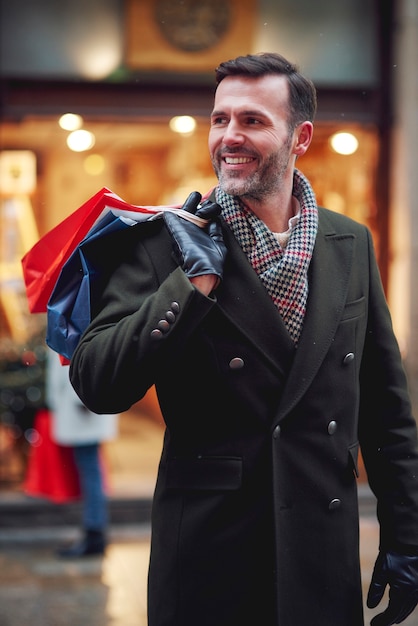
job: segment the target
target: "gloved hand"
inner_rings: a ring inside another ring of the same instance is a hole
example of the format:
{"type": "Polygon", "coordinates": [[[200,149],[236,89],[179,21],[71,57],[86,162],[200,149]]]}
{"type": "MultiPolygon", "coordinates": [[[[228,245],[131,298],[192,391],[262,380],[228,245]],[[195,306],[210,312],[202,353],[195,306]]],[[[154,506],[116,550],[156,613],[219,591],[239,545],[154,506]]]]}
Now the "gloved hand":
{"type": "Polygon", "coordinates": [[[226,255],[226,248],[224,242],[220,223],[217,219],[221,211],[221,207],[208,199],[198,207],[202,195],[197,192],[192,192],[184,203],[182,209],[206,220],[210,220],[208,224],[203,228],[185,219],[174,212],[164,211],[164,220],[173,240],[173,249],[175,257],[188,278],[206,275],[215,275],[221,280],[223,276],[223,268],[226,255]]]}
{"type": "Polygon", "coordinates": [[[381,600],[384,594],[386,586],[389,585],[389,602],[386,610],[373,618],[370,626],[388,626],[401,623],[411,614],[418,602],[418,556],[401,554],[391,551],[386,552],[380,552],[376,561],[367,598],[367,606],[374,609],[381,600]]]}

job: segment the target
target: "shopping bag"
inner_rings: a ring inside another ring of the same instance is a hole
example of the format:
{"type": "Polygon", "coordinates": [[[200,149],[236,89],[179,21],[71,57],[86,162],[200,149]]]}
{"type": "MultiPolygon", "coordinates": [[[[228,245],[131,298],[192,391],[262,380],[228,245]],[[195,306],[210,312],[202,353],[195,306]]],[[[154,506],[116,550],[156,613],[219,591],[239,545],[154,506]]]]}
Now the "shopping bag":
{"type": "MultiPolygon", "coordinates": [[[[164,210],[178,210],[181,215],[201,226],[206,225],[205,221],[180,209],[180,205],[166,206],[140,206],[127,203],[105,186],[80,207],[55,227],[43,236],[22,258],[22,266],[29,309],[33,313],[42,313],[47,311],[47,303],[64,264],[69,258],[78,245],[101,218],[110,212],[118,216],[123,216],[128,219],[137,220],[149,219],[153,216],[161,215],[164,210]]],[[[209,197],[210,190],[203,199],[209,197]]]]}
{"type": "MultiPolygon", "coordinates": [[[[82,334],[87,327],[91,320],[91,291],[93,280],[101,273],[100,261],[95,256],[91,249],[91,244],[99,238],[108,237],[113,233],[129,227],[137,222],[108,212],[76,248],[63,266],[54,288],[47,304],[47,323],[46,342],[49,347],[65,358],[64,362],[70,360],[82,334]]],[[[112,250],[111,243],[108,250],[112,250]]]]}
{"type": "Polygon", "coordinates": [[[23,490],[27,495],[45,498],[56,503],[65,503],[81,499],[81,491],[78,471],[75,462],[72,448],[59,445],[51,437],[51,423],[52,415],[48,409],[40,409],[35,416],[34,427],[39,436],[39,444],[31,447],[29,455],[26,474],[23,484],[23,490]]]}
{"type": "Polygon", "coordinates": [[[103,210],[102,201],[105,194],[112,193],[107,188],[103,188],[78,209],[40,239],[25,255],[22,260],[23,271],[29,308],[32,313],[39,312],[45,312],[48,299],[58,276],[62,265],[67,259],[78,242],[83,239],[103,210]]]}

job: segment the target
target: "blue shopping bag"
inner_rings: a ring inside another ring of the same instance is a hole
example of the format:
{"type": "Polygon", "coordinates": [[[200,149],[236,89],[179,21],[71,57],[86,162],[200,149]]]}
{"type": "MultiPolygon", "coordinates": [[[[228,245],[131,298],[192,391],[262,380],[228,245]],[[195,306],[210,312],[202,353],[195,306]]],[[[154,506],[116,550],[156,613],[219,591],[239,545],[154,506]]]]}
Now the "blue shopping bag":
{"type": "Polygon", "coordinates": [[[127,228],[137,223],[137,221],[128,220],[109,211],[78,245],[62,268],[59,276],[47,304],[47,322],[46,343],[56,352],[67,359],[71,358],[82,334],[87,327],[91,320],[91,291],[94,280],[99,276],[101,271],[100,262],[94,256],[90,249],[90,244],[99,238],[110,237],[114,233],[127,228]]]}

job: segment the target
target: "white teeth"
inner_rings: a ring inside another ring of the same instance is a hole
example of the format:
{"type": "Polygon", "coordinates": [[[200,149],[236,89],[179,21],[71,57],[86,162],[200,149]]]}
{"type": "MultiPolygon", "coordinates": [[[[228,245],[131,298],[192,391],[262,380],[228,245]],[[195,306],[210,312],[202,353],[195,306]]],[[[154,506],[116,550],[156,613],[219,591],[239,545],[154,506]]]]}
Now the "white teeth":
{"type": "Polygon", "coordinates": [[[228,164],[239,164],[248,163],[252,161],[253,160],[252,158],[244,157],[239,157],[233,158],[229,157],[225,157],[225,162],[228,164]]]}

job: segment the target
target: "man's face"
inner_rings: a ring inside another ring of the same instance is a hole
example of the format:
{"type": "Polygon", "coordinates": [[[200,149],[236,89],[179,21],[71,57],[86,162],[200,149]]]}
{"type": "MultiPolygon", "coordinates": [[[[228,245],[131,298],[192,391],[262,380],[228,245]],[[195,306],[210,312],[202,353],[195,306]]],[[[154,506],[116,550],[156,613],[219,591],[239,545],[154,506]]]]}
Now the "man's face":
{"type": "Polygon", "coordinates": [[[288,86],[285,76],[268,75],[258,78],[237,77],[231,76],[223,79],[217,88],[209,135],[209,150],[213,166],[222,189],[230,195],[252,197],[259,200],[280,190],[282,181],[286,174],[293,171],[295,159],[293,150],[295,143],[295,131],[289,129],[288,86]]]}

